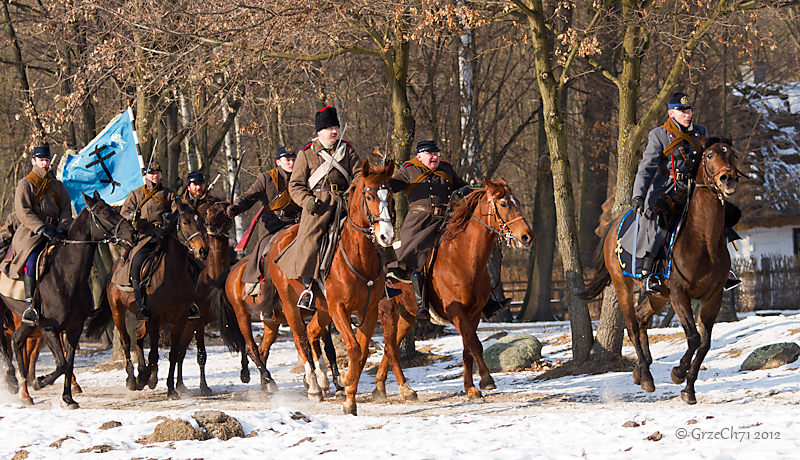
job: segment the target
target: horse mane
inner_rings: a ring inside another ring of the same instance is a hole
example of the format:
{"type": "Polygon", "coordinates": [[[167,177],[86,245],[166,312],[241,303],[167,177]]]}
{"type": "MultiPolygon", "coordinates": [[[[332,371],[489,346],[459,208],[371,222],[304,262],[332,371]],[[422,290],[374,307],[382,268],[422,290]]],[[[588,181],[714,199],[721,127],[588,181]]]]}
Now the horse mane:
{"type": "Polygon", "coordinates": [[[450,217],[445,230],[442,236],[442,240],[449,240],[454,238],[461,233],[468,223],[475,209],[486,193],[486,187],[475,190],[465,197],[463,201],[456,209],[450,217]]]}

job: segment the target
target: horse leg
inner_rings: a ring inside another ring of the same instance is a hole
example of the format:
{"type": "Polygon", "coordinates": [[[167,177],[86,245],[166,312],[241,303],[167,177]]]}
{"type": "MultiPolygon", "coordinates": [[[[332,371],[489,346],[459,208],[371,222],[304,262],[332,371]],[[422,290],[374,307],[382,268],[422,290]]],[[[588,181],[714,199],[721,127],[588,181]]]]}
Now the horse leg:
{"type": "MultiPolygon", "coordinates": [[[[72,393],[77,394],[82,394],[82,389],[77,381],[73,370],[71,380],[71,389],[72,393]]],[[[62,342],[63,347],[65,337],[68,341],[68,334],[64,333],[59,336],[62,342]]],[[[74,347],[73,354],[77,349],[78,343],[76,340],[74,347]]],[[[32,364],[35,371],[35,360],[32,364]]],[[[74,357],[73,359],[73,367],[74,369],[74,357]]],[[[38,358],[38,349],[37,351],[37,360],[38,358]]],[[[80,338],[80,333],[78,335],[80,338]]]]}
{"type": "Polygon", "coordinates": [[[322,393],[315,376],[315,367],[313,355],[310,342],[306,331],[306,327],[299,309],[292,305],[284,305],[284,315],[293,333],[293,340],[301,360],[303,361],[305,373],[304,379],[308,385],[307,394],[308,398],[314,400],[322,400],[322,393]]]}
{"type": "Polygon", "coordinates": [[[24,349],[28,337],[35,328],[21,324],[15,331],[12,336],[12,345],[14,353],[17,359],[17,378],[19,386],[19,396],[24,405],[33,405],[33,400],[28,391],[27,384],[26,365],[24,361],[24,349]]]}
{"type": "Polygon", "coordinates": [[[477,355],[477,349],[482,355],[482,347],[475,331],[471,329],[471,323],[466,317],[460,304],[452,304],[445,309],[452,313],[452,321],[462,338],[464,374],[463,375],[465,392],[470,400],[478,400],[483,397],[480,391],[474,386],[473,375],[473,357],[477,355]]]}
{"type": "Polygon", "coordinates": [[[343,408],[345,415],[357,415],[356,398],[359,381],[369,354],[369,343],[378,319],[378,315],[377,306],[370,306],[366,311],[361,325],[356,331],[356,342],[358,349],[356,350],[359,354],[352,353],[351,356],[356,356],[356,360],[351,359],[348,369],[348,379],[346,389],[346,398],[343,408]]]}
{"type": "MultiPolygon", "coordinates": [[[[263,364],[263,370],[261,377],[262,386],[266,386],[266,391],[269,393],[273,393],[277,391],[277,386],[272,378],[267,366],[270,349],[278,337],[278,329],[280,324],[277,320],[270,322],[263,322],[264,328],[264,332],[261,343],[258,350],[260,356],[263,364]]],[[[246,361],[246,357],[242,359],[246,361]]]]}
{"type": "Polygon", "coordinates": [[[654,380],[650,371],[646,353],[641,342],[640,323],[637,317],[634,303],[633,286],[632,280],[618,280],[614,279],[614,288],[617,293],[619,306],[624,316],[629,339],[633,345],[637,355],[637,364],[633,371],[633,380],[634,384],[640,385],[645,392],[651,392],[655,390],[654,380]]]}
{"type": "Polygon", "coordinates": [[[312,353],[317,363],[315,374],[316,379],[322,393],[323,398],[330,394],[330,384],[327,373],[328,371],[328,366],[323,356],[322,349],[320,345],[320,339],[327,329],[327,325],[322,326],[319,313],[315,313],[307,328],[307,332],[312,348],[312,353]]]}
{"type": "MultiPolygon", "coordinates": [[[[148,355],[146,370],[144,374],[140,373],[140,381],[143,389],[145,382],[150,389],[154,389],[157,385],[158,373],[158,366],[159,354],[158,350],[160,329],[161,329],[160,322],[152,319],[148,319],[146,329],[149,340],[150,349],[148,355]]],[[[144,340],[144,335],[142,338],[142,344],[144,340]]]]}
{"type": "MultiPolygon", "coordinates": [[[[346,399],[343,407],[345,414],[352,415],[356,415],[357,411],[355,398],[357,390],[358,376],[357,364],[361,358],[361,347],[349,323],[349,314],[344,310],[343,306],[338,304],[329,304],[329,310],[331,317],[345,344],[347,350],[349,363],[347,373],[344,378],[345,392],[346,399]]],[[[377,313],[374,318],[377,320],[377,313]]]]}
{"type": "Polygon", "coordinates": [[[324,330],[322,336],[324,353],[329,366],[331,370],[331,379],[336,389],[335,394],[336,397],[345,397],[344,388],[340,381],[340,373],[337,362],[336,350],[332,340],[331,323],[324,330]]]}
{"type": "MultiPolygon", "coordinates": [[[[54,371],[49,374],[37,378],[33,380],[34,389],[38,390],[45,387],[53,384],[57,378],[64,374],[67,364],[62,343],[60,339],[59,334],[52,330],[42,330],[42,337],[45,343],[51,351],[52,355],[55,360],[56,367],[54,371]]],[[[66,383],[71,385],[71,379],[66,383]]]]}
{"type": "Polygon", "coordinates": [[[696,328],[693,314],[691,308],[691,300],[683,293],[674,293],[671,299],[674,311],[682,326],[687,340],[687,350],[681,358],[678,366],[673,367],[670,374],[672,382],[679,385],[684,382],[693,356],[700,345],[700,336],[696,328]]]}
{"type": "Polygon", "coordinates": [[[481,343],[476,334],[477,329],[480,319],[480,315],[476,315],[472,321],[470,329],[474,335],[474,341],[472,342],[473,346],[471,347],[475,361],[477,365],[479,374],[481,377],[479,384],[480,389],[493,390],[497,388],[483,357],[483,348],[481,343]]]}
{"type": "MultiPolygon", "coordinates": [[[[197,347],[197,362],[199,367],[200,377],[200,383],[199,387],[201,396],[211,396],[213,393],[206,381],[205,368],[207,360],[207,354],[204,339],[204,326],[197,328],[195,332],[195,339],[197,347]]],[[[184,355],[185,353],[186,347],[184,347],[184,355]]]]}
{"type": "Polygon", "coordinates": [[[167,387],[167,398],[176,399],[180,398],[179,393],[175,390],[174,381],[175,370],[179,361],[185,356],[185,350],[183,340],[184,331],[187,329],[186,324],[182,324],[183,327],[173,327],[170,340],[169,365],[168,375],[166,383],[167,387]]]}
{"type": "MultiPolygon", "coordinates": [[[[117,306],[115,296],[109,295],[109,301],[112,312],[112,318],[120,337],[121,346],[125,357],[126,379],[126,388],[131,391],[137,390],[137,384],[130,352],[131,340],[126,327],[125,318],[125,309],[117,306]]],[[[140,364],[143,358],[140,355],[140,364]]],[[[137,348],[137,354],[141,350],[137,348]]]]}
{"type": "MultiPolygon", "coordinates": [[[[252,328],[250,320],[250,316],[245,307],[237,304],[235,308],[237,323],[244,338],[248,353],[261,374],[261,391],[269,392],[266,380],[268,374],[266,370],[265,364],[261,359],[258,346],[253,338],[252,328]],[[240,314],[241,311],[245,313],[240,314]]],[[[265,325],[265,341],[267,334],[265,325]]],[[[243,364],[247,361],[243,358],[243,364]]],[[[244,368],[241,375],[244,376],[244,368]]]]}
{"type": "Polygon", "coordinates": [[[721,305],[722,289],[715,290],[711,299],[705,300],[701,299],[701,305],[699,314],[700,336],[700,342],[686,379],[686,387],[681,393],[682,400],[687,404],[696,404],[695,390],[694,386],[698,376],[701,365],[710,348],[712,330],[721,305]]]}
{"type": "Polygon", "coordinates": [[[41,336],[37,337],[29,337],[26,342],[25,351],[25,359],[27,367],[27,377],[28,381],[34,381],[36,378],[36,374],[35,370],[42,342],[41,336]]]}
{"type": "Polygon", "coordinates": [[[11,393],[17,393],[19,390],[19,384],[16,377],[16,373],[13,360],[11,344],[8,336],[5,331],[0,331],[0,349],[6,366],[5,381],[11,393]]]}
{"type": "Polygon", "coordinates": [[[79,404],[73,400],[72,393],[72,387],[74,376],[74,365],[75,353],[80,337],[82,330],[82,326],[72,330],[67,333],[66,341],[60,340],[66,350],[66,363],[64,371],[64,388],[62,394],[62,399],[69,409],[75,409],[79,408],[79,404]]]}
{"type": "MultiPolygon", "coordinates": [[[[189,345],[197,329],[193,330],[188,322],[180,336],[180,345],[179,350],[181,350],[180,355],[177,360],[175,367],[175,389],[180,393],[188,393],[189,391],[183,381],[183,362],[189,345]]],[[[199,347],[198,349],[198,363],[199,361],[199,347]]]]}

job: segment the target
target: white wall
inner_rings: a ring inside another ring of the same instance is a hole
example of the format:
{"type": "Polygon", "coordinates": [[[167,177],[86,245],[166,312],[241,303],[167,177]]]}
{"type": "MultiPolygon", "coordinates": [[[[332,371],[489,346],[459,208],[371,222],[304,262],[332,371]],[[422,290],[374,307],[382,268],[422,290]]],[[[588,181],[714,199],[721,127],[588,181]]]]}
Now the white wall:
{"type": "Polygon", "coordinates": [[[794,250],[793,235],[793,230],[795,227],[789,226],[772,228],[756,227],[743,231],[739,231],[744,240],[737,241],[738,251],[734,249],[730,243],[728,246],[732,259],[753,257],[759,259],[764,256],[775,255],[791,256],[794,250]]]}

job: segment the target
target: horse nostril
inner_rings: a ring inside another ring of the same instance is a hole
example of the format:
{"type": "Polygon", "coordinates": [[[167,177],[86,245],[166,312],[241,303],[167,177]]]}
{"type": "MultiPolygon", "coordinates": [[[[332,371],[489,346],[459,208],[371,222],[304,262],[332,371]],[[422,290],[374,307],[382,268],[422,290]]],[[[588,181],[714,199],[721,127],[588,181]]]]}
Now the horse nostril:
{"type": "Polygon", "coordinates": [[[527,234],[523,234],[521,239],[523,243],[527,244],[530,240],[530,238],[527,234]]]}
{"type": "Polygon", "coordinates": [[[726,183],[730,180],[730,176],[728,174],[724,174],[720,177],[720,181],[724,183],[726,183]]]}

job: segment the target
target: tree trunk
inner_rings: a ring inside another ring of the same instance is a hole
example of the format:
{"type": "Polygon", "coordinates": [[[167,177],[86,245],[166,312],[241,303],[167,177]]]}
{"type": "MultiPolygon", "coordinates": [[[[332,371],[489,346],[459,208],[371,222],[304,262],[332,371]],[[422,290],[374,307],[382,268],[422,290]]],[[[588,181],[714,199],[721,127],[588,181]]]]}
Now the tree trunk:
{"type": "Polygon", "coordinates": [[[563,265],[566,284],[565,297],[567,302],[571,325],[573,361],[580,362],[588,359],[593,340],[591,323],[586,302],[575,294],[583,289],[583,271],[578,243],[570,165],[567,153],[565,121],[562,112],[562,90],[554,76],[550,57],[551,47],[548,41],[549,32],[545,26],[543,6],[541,0],[526,0],[527,4],[534,14],[527,16],[532,34],[533,57],[537,73],[537,81],[542,99],[545,131],[548,142],[555,195],[555,203],[557,220],[556,233],[563,265]]]}
{"type": "Polygon", "coordinates": [[[179,118],[178,108],[175,102],[171,102],[167,108],[165,115],[166,124],[168,129],[168,134],[164,143],[167,147],[167,161],[168,173],[166,179],[167,186],[176,190],[180,181],[178,166],[181,153],[181,144],[177,142],[173,143],[168,141],[179,135],[179,129],[178,116],[179,118]]]}
{"type": "Polygon", "coordinates": [[[549,321],[554,319],[552,312],[551,299],[552,272],[555,250],[556,213],[555,208],[552,173],[550,167],[550,159],[546,152],[546,138],[543,124],[540,117],[538,141],[538,152],[542,152],[538,162],[536,186],[534,198],[534,208],[536,215],[534,221],[535,247],[531,250],[528,288],[523,305],[523,309],[519,317],[519,321],[549,321]]]}
{"type": "MultiPolygon", "coordinates": [[[[197,153],[194,138],[195,140],[195,135],[186,135],[183,140],[183,148],[186,154],[187,162],[187,169],[191,172],[199,170],[201,165],[197,153]]],[[[181,123],[184,129],[192,125],[193,121],[191,109],[191,99],[186,95],[186,90],[182,89],[177,91],[178,99],[179,97],[180,116],[181,123]]]]}
{"type": "MultiPolygon", "coordinates": [[[[227,131],[224,140],[224,149],[225,153],[228,177],[228,184],[229,196],[234,200],[241,194],[241,184],[236,175],[238,171],[238,165],[241,157],[238,153],[239,148],[236,144],[235,128],[232,125],[227,131]]],[[[240,240],[244,232],[244,223],[240,215],[234,219],[234,233],[236,241],[240,240]]],[[[228,121],[231,113],[233,112],[226,101],[223,101],[223,126],[228,121]]]]}
{"type": "MultiPolygon", "coordinates": [[[[385,71],[387,79],[393,86],[392,95],[392,156],[399,165],[410,159],[412,155],[413,142],[415,135],[415,120],[407,97],[408,85],[408,69],[410,44],[406,41],[391,49],[383,55],[385,71]]],[[[405,194],[395,194],[396,228],[400,229],[408,209],[408,204],[405,198],[405,194]]]]}
{"type": "MultiPolygon", "coordinates": [[[[478,149],[477,132],[473,107],[474,103],[474,72],[475,68],[473,34],[473,30],[466,30],[460,35],[460,39],[457,43],[458,48],[459,85],[460,93],[460,109],[461,149],[462,154],[461,163],[461,170],[465,181],[469,182],[480,177],[482,173],[478,149]]],[[[459,0],[459,5],[464,3],[459,0]]]]}

